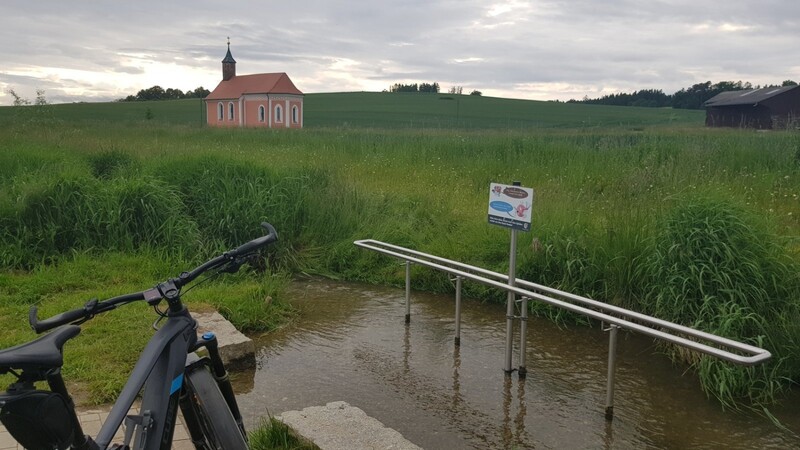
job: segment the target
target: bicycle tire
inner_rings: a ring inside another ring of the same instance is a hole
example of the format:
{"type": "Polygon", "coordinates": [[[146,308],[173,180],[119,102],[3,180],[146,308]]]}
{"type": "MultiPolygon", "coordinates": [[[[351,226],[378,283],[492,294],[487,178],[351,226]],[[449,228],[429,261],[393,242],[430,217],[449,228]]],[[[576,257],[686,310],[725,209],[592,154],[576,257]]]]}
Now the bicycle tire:
{"type": "Polygon", "coordinates": [[[246,439],[236,422],[213,376],[205,367],[190,371],[187,375],[187,384],[191,406],[196,416],[204,437],[206,448],[222,450],[236,450],[241,449],[246,450],[248,447],[246,439]]]}

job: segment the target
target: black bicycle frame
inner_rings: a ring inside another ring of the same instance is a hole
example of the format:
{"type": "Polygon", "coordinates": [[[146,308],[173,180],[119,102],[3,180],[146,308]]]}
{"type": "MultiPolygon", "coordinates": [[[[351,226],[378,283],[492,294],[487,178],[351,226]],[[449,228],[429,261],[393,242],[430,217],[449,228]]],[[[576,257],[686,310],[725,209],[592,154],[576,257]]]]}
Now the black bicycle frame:
{"type": "Polygon", "coordinates": [[[190,349],[194,349],[197,339],[196,332],[197,324],[186,308],[178,312],[169,312],[165,323],[150,340],[142,353],[122,391],[95,439],[101,449],[107,449],[117,431],[125,420],[139,392],[145,387],[139,414],[130,416],[126,425],[126,440],[135,431],[132,449],[167,449],[171,446],[180,393],[183,386],[186,360],[190,349]]]}

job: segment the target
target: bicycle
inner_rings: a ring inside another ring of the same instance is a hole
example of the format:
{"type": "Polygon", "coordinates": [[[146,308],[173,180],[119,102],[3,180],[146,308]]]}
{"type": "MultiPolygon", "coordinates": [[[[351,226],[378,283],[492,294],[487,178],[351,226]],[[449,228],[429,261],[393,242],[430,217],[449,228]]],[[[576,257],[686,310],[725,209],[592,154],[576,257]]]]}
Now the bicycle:
{"type": "Polygon", "coordinates": [[[247,448],[247,435],[227,372],[219,353],[216,337],[212,332],[197,337],[197,324],[181,300],[181,289],[206,272],[213,271],[207,278],[236,271],[261,248],[277,240],[277,233],[269,223],[261,223],[267,234],[212,259],[190,271],[158,284],[153,288],[100,301],[93,299],[80,308],[62,313],[41,321],[37,317],[37,307],[31,306],[28,322],[37,334],[50,330],[55,330],[32,341],[0,351],[0,374],[11,373],[16,379],[0,397],[0,420],[12,436],[28,450],[76,449],[85,450],[170,449],[179,406],[192,441],[197,449],[216,449],[235,450],[247,448]],[[64,344],[79,334],[81,324],[100,314],[137,301],[146,301],[160,316],[157,322],[167,319],[147,343],[101,429],[94,438],[83,433],[74,406],[61,374],[64,344]],[[124,421],[125,425],[124,443],[110,443],[124,421]],[[127,414],[144,387],[139,414],[127,414]],[[36,390],[35,382],[46,382],[50,390],[36,390]],[[165,312],[158,308],[163,300],[168,304],[165,312]],[[196,351],[207,349],[207,356],[199,356],[196,351]]]}

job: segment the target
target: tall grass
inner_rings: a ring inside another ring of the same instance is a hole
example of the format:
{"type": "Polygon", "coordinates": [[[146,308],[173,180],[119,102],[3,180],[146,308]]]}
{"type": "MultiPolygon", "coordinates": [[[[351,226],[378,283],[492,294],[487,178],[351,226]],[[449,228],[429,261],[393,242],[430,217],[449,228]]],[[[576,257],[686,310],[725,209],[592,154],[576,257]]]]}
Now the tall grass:
{"type": "MultiPolygon", "coordinates": [[[[34,270],[84,254],[159,252],[165,257],[194,261],[258,235],[261,220],[274,223],[282,239],[267,256],[273,269],[372,282],[402,284],[403,270],[395,261],[352,246],[354,239],[375,238],[504,272],[507,264],[507,231],[485,224],[489,182],[519,181],[535,189],[533,231],[520,237],[518,276],[750,342],[760,342],[777,356],[768,366],[742,370],[703,359],[691,359],[707,391],[726,402],[770,400],[791,380],[800,380],[800,345],[796,325],[799,288],[797,265],[800,260],[800,167],[796,164],[797,138],[793,134],[672,128],[632,131],[624,128],[517,131],[418,130],[331,128],[294,132],[259,130],[200,130],[184,126],[61,124],[44,133],[20,134],[11,127],[0,128],[5,150],[0,159],[0,208],[1,262],[5,268],[34,270]]],[[[453,289],[444,275],[420,270],[413,277],[414,287],[438,292],[453,289]]],[[[505,298],[497,292],[468,284],[468,294],[487,299],[505,298]]],[[[259,315],[258,306],[231,315],[259,315]]],[[[267,292],[247,292],[246,296],[266,298],[267,292]]]]}
{"type": "Polygon", "coordinates": [[[790,259],[778,239],[766,231],[762,222],[730,201],[700,198],[687,200],[670,213],[655,239],[653,250],[643,262],[642,308],[657,317],[770,349],[775,357],[767,363],[756,367],[737,367],[707,356],[683,353],[678,356],[698,367],[704,389],[728,405],[733,405],[742,397],[759,403],[774,398],[784,387],[776,380],[795,377],[800,366],[793,354],[800,344],[800,330],[797,326],[800,310],[797,275],[800,270],[800,264],[790,259]]]}

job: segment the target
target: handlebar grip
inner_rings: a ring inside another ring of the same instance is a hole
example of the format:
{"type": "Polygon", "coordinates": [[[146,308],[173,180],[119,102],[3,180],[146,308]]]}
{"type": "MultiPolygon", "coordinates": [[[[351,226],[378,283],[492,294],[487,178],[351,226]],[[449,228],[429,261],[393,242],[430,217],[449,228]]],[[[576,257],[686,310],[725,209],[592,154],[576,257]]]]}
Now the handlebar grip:
{"type": "Polygon", "coordinates": [[[277,241],[278,237],[277,233],[273,226],[266,222],[262,222],[261,227],[268,231],[268,234],[250,241],[227,253],[232,256],[241,256],[252,252],[266,245],[277,241]]]}
{"type": "Polygon", "coordinates": [[[36,306],[31,306],[29,313],[29,323],[32,329],[38,334],[44,332],[62,325],[77,321],[86,317],[87,312],[84,308],[68,311],[41,321],[38,320],[37,315],[38,310],[36,306]]]}

